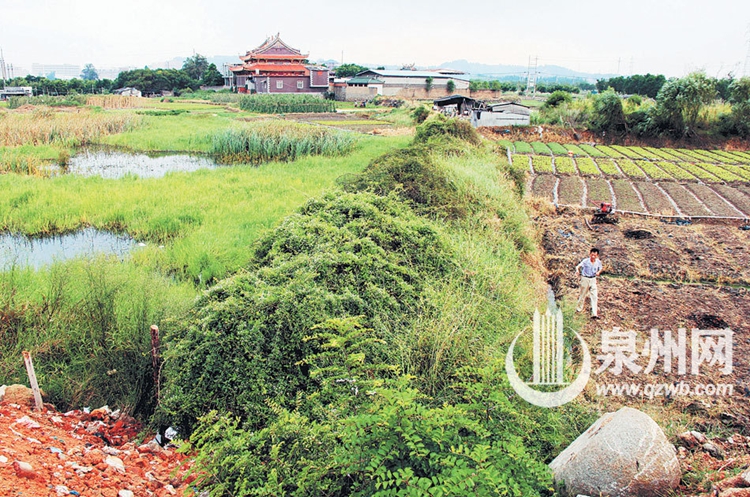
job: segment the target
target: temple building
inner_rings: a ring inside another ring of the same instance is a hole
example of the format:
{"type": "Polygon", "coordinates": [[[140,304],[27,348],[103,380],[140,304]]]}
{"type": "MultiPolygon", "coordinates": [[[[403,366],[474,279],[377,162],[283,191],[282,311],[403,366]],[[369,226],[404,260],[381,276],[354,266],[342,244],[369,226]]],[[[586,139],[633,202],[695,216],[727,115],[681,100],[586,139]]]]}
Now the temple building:
{"type": "Polygon", "coordinates": [[[231,74],[229,85],[241,92],[270,93],[314,93],[321,94],[329,90],[329,72],[327,68],[307,64],[308,54],[303,54],[298,50],[284,43],[278,35],[268,38],[263,44],[240,57],[242,64],[234,65],[229,67],[231,74]]]}

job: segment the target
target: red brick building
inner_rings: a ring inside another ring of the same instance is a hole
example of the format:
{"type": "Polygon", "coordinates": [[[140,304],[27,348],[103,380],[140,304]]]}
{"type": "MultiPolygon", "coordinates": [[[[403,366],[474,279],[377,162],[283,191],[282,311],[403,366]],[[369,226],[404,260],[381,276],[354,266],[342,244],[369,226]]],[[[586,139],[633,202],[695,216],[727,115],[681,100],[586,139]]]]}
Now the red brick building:
{"type": "Polygon", "coordinates": [[[327,68],[307,64],[307,58],[308,54],[304,54],[283,42],[278,35],[268,38],[263,44],[240,57],[243,63],[229,67],[232,74],[231,86],[241,91],[261,93],[325,93],[329,88],[329,72],[327,68]]]}

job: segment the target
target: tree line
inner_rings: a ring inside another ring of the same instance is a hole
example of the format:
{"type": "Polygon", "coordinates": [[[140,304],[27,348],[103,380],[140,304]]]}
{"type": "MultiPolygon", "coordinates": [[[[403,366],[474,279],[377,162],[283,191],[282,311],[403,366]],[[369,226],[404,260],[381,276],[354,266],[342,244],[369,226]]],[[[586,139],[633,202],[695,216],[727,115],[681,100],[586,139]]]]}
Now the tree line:
{"type": "Polygon", "coordinates": [[[178,93],[187,89],[196,90],[202,85],[211,86],[219,86],[224,84],[224,79],[214,63],[208,63],[206,57],[198,54],[186,59],[181,69],[136,69],[122,72],[113,80],[99,78],[95,68],[92,64],[87,64],[82,71],[80,79],[76,78],[65,80],[28,75],[24,77],[19,77],[6,81],[7,86],[22,86],[31,87],[35,95],[57,95],[103,93],[109,93],[118,88],[131,87],[136,88],[145,94],[157,94],[163,91],[172,91],[178,93]]]}
{"type": "MultiPolygon", "coordinates": [[[[575,100],[558,93],[550,96],[540,114],[539,121],[585,128],[613,139],[629,135],[641,138],[654,138],[665,137],[681,139],[691,139],[701,135],[750,137],[750,78],[735,79],[731,77],[720,79],[710,77],[698,71],[683,77],[666,80],[659,88],[653,98],[643,98],[636,92],[625,98],[620,94],[624,86],[609,87],[597,95],[584,99],[575,100]],[[728,112],[721,106],[716,102],[724,102],[730,105],[728,112]]],[[[630,78],[630,85],[637,81],[656,85],[660,77],[644,78],[630,78]]],[[[653,87],[640,86],[641,91],[652,93],[653,87]]],[[[623,83],[624,79],[616,79],[615,84],[623,83]]]]}

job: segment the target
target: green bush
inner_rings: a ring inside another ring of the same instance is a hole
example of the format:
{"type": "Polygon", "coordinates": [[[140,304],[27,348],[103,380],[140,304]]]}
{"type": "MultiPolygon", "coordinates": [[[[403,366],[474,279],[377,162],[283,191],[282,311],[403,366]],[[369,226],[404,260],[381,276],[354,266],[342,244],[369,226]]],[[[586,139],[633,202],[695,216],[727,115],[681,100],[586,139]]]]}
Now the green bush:
{"type": "Polygon", "coordinates": [[[298,362],[318,350],[314,342],[305,340],[315,325],[334,317],[359,316],[381,338],[405,325],[412,314],[422,307],[421,291],[426,280],[446,272],[449,260],[445,243],[437,231],[394,197],[380,197],[366,193],[335,193],[309,202],[258,243],[250,268],[214,286],[197,302],[193,316],[182,326],[170,334],[171,345],[166,358],[165,373],[168,382],[162,404],[164,414],[184,427],[191,427],[196,418],[213,409],[231,412],[256,426],[262,425],[269,415],[267,399],[289,407],[296,394],[314,387],[307,367],[298,362]]]}
{"type": "Polygon", "coordinates": [[[439,140],[440,138],[449,137],[455,138],[473,145],[477,145],[482,141],[479,135],[468,121],[457,119],[449,119],[439,113],[435,116],[427,120],[421,125],[417,127],[414,140],[416,144],[426,143],[432,140],[439,140]]]}
{"type": "Polygon", "coordinates": [[[427,118],[431,112],[424,106],[419,106],[414,109],[411,114],[412,119],[416,124],[420,124],[424,122],[427,118]]]}
{"type": "Polygon", "coordinates": [[[544,106],[548,108],[554,108],[563,103],[568,103],[572,102],[572,98],[571,94],[565,91],[558,90],[553,92],[546,100],[544,106]]]}
{"type": "Polygon", "coordinates": [[[400,197],[410,202],[415,209],[424,214],[434,214],[456,218],[466,215],[469,206],[458,197],[456,187],[451,181],[445,169],[437,166],[431,156],[428,147],[419,146],[390,152],[374,160],[362,174],[351,178],[345,178],[344,188],[350,191],[371,191],[379,195],[386,195],[390,192],[397,192],[400,197]]]}

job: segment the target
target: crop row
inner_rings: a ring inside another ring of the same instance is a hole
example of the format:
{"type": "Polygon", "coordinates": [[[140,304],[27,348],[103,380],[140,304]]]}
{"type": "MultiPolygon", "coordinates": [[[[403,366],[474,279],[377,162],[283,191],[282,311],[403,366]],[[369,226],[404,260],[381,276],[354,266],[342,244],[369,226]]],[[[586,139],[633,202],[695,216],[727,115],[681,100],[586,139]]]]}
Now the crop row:
{"type": "Polygon", "coordinates": [[[531,194],[552,201],[556,200],[561,205],[596,207],[601,202],[612,202],[617,210],[649,214],[672,216],[726,217],[741,218],[750,216],[750,188],[744,189],[726,185],[717,185],[709,186],[696,183],[681,184],[673,182],[657,183],[646,181],[631,181],[624,179],[586,178],[571,176],[564,176],[559,179],[550,175],[538,175],[533,180],[531,194]]]}
{"type": "Polygon", "coordinates": [[[750,182],[750,168],[745,166],[724,164],[714,164],[703,162],[681,162],[632,160],[627,158],[614,159],[608,158],[575,157],[540,155],[512,155],[514,167],[528,170],[528,162],[530,158],[533,167],[532,172],[538,174],[557,174],[566,175],[601,176],[617,178],[646,179],[656,180],[719,183],[725,182],[729,183],[750,182]]]}
{"type": "Polygon", "coordinates": [[[502,139],[502,145],[510,149],[512,153],[523,154],[536,154],[560,156],[565,156],[571,153],[576,156],[588,156],[592,158],[604,158],[660,161],[683,162],[704,162],[716,164],[741,165],[750,165],[750,152],[739,151],[678,149],[614,145],[612,146],[598,145],[594,146],[586,144],[577,145],[572,144],[545,143],[537,141],[529,143],[521,141],[510,142],[502,139]]]}

